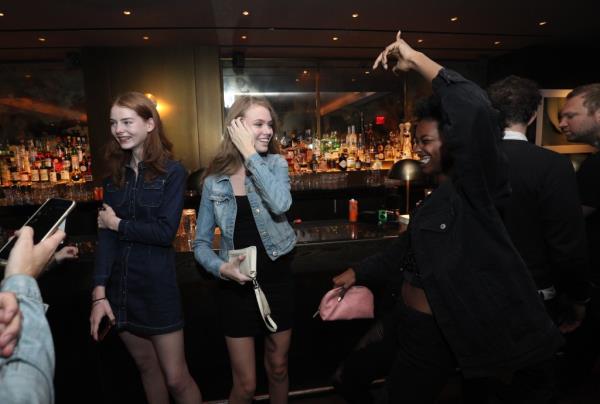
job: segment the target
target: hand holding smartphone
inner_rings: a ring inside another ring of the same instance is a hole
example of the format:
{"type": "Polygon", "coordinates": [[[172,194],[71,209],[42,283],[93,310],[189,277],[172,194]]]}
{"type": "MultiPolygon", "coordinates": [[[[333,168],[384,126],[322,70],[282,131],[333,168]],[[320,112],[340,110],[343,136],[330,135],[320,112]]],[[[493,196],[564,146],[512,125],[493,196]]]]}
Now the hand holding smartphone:
{"type": "MultiPolygon", "coordinates": [[[[75,202],[70,200],[55,198],[51,198],[45,201],[40,207],[23,225],[32,227],[34,231],[34,244],[37,244],[44,240],[51,235],[58,229],[64,226],[66,218],[75,206],[75,202]]],[[[0,250],[0,265],[6,265],[11,251],[16,242],[17,238],[13,236],[0,250]]]]}

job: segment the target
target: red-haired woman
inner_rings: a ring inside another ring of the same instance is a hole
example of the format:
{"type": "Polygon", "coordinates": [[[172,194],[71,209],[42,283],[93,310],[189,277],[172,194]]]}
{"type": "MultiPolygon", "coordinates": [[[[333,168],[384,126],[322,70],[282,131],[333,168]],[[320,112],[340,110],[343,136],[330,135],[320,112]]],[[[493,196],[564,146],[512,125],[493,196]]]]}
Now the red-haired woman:
{"type": "Polygon", "coordinates": [[[187,367],[184,352],[183,323],[180,297],[176,279],[174,250],[171,246],[178,227],[182,210],[187,172],[181,164],[173,160],[171,143],[165,136],[160,118],[154,104],[142,93],[131,92],[120,95],[114,102],[110,112],[111,137],[106,147],[105,158],[111,174],[104,181],[104,206],[98,215],[98,239],[90,320],[92,337],[98,341],[100,319],[106,316],[115,325],[120,337],[135,361],[140,372],[148,403],[169,403],[169,392],[177,403],[201,403],[200,392],[187,367]]]}

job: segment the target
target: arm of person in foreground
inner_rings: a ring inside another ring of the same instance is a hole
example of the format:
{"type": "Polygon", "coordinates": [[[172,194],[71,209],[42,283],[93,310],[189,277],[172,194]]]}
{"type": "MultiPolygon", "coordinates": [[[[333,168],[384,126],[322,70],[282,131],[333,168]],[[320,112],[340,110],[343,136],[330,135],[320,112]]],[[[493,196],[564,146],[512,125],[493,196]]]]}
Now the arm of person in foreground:
{"type": "MultiPolygon", "coordinates": [[[[65,234],[61,230],[37,245],[33,245],[33,229],[24,226],[18,233],[18,240],[10,254],[0,292],[13,294],[17,297],[22,320],[19,339],[10,357],[0,359],[0,403],[23,404],[54,403],[54,392],[53,381],[55,360],[53,342],[49,326],[45,316],[45,310],[35,278],[40,274],[49,261],[65,234]]],[[[2,333],[0,341],[7,337],[2,333]]]]}

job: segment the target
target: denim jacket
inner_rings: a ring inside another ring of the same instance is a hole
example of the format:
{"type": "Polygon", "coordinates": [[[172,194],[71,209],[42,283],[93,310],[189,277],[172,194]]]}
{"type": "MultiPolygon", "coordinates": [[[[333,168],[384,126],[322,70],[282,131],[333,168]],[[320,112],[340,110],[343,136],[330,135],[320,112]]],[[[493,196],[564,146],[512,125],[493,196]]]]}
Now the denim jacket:
{"type": "Polygon", "coordinates": [[[151,273],[155,275],[169,277],[168,271],[173,272],[175,268],[175,257],[172,244],[178,228],[184,201],[184,192],[187,173],[184,167],[178,162],[171,160],[166,164],[167,172],[158,176],[149,182],[144,179],[144,162],[139,163],[137,178],[132,168],[126,167],[124,187],[118,188],[109,177],[104,182],[104,202],[111,206],[121,220],[117,231],[106,229],[98,229],[98,243],[93,281],[93,286],[106,284],[110,276],[113,266],[117,263],[124,265],[131,271],[141,274],[151,273]]]}
{"type": "Polygon", "coordinates": [[[45,310],[37,283],[32,277],[21,275],[13,275],[3,281],[0,291],[16,293],[19,303],[19,308],[23,315],[20,338],[13,354],[9,358],[0,357],[0,403],[28,404],[45,403],[49,404],[54,403],[54,388],[53,384],[55,357],[52,335],[45,314],[45,310]]]}
{"type": "MultiPolygon", "coordinates": [[[[278,154],[269,154],[262,156],[255,153],[244,162],[248,172],[245,181],[247,195],[262,242],[271,260],[275,260],[291,251],[296,244],[296,236],[285,215],[292,203],[287,162],[278,154]]],[[[237,207],[235,197],[229,176],[225,175],[210,175],[205,180],[198,214],[194,250],[196,260],[209,272],[219,278],[219,267],[227,261],[228,251],[235,248],[233,241],[237,207]],[[220,249],[218,257],[212,249],[215,225],[221,229],[220,249]]]]}

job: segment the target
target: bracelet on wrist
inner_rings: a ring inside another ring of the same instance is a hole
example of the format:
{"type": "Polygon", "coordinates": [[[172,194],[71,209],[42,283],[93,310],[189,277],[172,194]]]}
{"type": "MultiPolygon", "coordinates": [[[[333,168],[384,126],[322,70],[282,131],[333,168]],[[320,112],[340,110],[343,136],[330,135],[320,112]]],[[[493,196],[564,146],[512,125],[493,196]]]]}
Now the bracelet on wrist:
{"type": "Polygon", "coordinates": [[[102,298],[93,299],[92,302],[92,304],[96,303],[100,301],[108,299],[106,297],[102,297],[102,298]]]}

